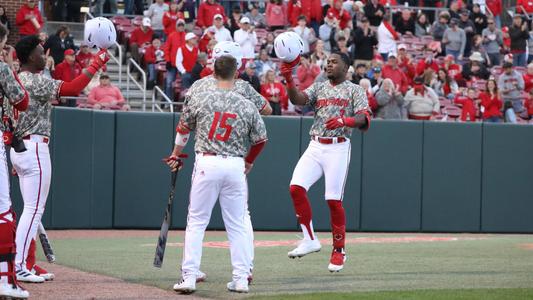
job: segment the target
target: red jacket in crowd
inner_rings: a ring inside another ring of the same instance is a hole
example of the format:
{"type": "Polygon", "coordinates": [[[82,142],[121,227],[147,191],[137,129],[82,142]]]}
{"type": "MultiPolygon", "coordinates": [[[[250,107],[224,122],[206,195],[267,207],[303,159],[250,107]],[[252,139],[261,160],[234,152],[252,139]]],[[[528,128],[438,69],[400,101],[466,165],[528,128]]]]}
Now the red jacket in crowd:
{"type": "Polygon", "coordinates": [[[214,73],[212,69],[206,66],[206,67],[203,68],[200,74],[200,78],[203,78],[208,76],[214,73]]]}
{"type": "Polygon", "coordinates": [[[533,1],[531,0],[518,0],[517,3],[517,12],[522,15],[523,11],[520,7],[521,6],[525,9],[528,14],[529,14],[533,13],[533,1]]]}
{"type": "Polygon", "coordinates": [[[132,31],[129,41],[129,45],[136,44],[139,46],[143,46],[146,43],[152,43],[153,31],[151,28],[146,28],[149,29],[145,32],[139,27],[132,31]]]}
{"type": "Polygon", "coordinates": [[[16,25],[18,26],[19,34],[24,35],[33,35],[38,34],[40,29],[44,23],[41,14],[39,10],[38,5],[35,5],[34,8],[30,8],[27,4],[24,4],[19,10],[16,15],[16,25]],[[35,26],[31,19],[26,19],[26,15],[27,16],[32,14],[35,16],[36,20],[39,25],[39,29],[35,26]]]}
{"type": "Polygon", "coordinates": [[[207,51],[207,47],[213,36],[206,32],[199,41],[198,43],[198,47],[200,51],[206,53],[207,51]]]}
{"type": "Polygon", "coordinates": [[[183,13],[178,11],[179,12],[166,12],[163,16],[162,22],[164,27],[164,32],[167,37],[176,30],[176,24],[178,19],[184,19],[184,17],[183,13]]]}
{"type": "Polygon", "coordinates": [[[60,80],[66,82],[70,82],[75,79],[75,78],[81,74],[82,70],[81,66],[77,63],[75,61],[73,65],[69,65],[66,61],[63,61],[55,67],[55,71],[53,72],[52,77],[57,80],[60,80]]]}
{"type": "MultiPolygon", "coordinates": [[[[334,8],[335,7],[330,7],[327,12],[328,14],[331,13],[334,15],[337,20],[339,20],[339,24],[340,28],[344,30],[352,20],[350,15],[346,10],[342,9],[340,11],[334,8]]],[[[335,0],[337,1],[339,0],[335,0]]]]}
{"type": "Polygon", "coordinates": [[[271,101],[271,98],[277,96],[279,97],[279,101],[283,109],[287,109],[288,107],[288,96],[286,92],[285,88],[282,83],[276,82],[274,83],[268,83],[262,84],[260,89],[261,93],[262,96],[269,101],[271,101]]]}
{"type": "Polygon", "coordinates": [[[502,14],[502,0],[486,0],[486,5],[493,14],[497,16],[502,14]]]}
{"type": "Polygon", "coordinates": [[[84,53],[80,51],[76,56],[76,61],[82,68],[86,68],[89,66],[90,62],[94,55],[90,52],[86,53],[84,53]]]}
{"type": "Polygon", "coordinates": [[[457,95],[455,99],[454,98],[454,103],[462,105],[462,109],[460,118],[462,121],[466,121],[468,119],[473,122],[475,122],[476,118],[476,111],[474,99],[465,96],[457,95]]]}
{"type": "Polygon", "coordinates": [[[420,59],[417,65],[416,70],[416,74],[418,75],[422,75],[426,69],[430,68],[432,69],[437,73],[439,69],[439,67],[436,61],[437,60],[432,60],[432,61],[429,65],[426,61],[426,59],[420,59]]]}
{"type": "Polygon", "coordinates": [[[533,99],[531,98],[530,98],[525,101],[525,106],[527,107],[525,107],[527,111],[529,116],[532,117],[533,117],[533,99]]]}
{"type": "Polygon", "coordinates": [[[304,15],[307,19],[308,25],[312,21],[316,21],[320,24],[323,19],[321,0],[300,0],[301,6],[297,6],[298,1],[294,0],[290,0],[288,4],[288,13],[289,19],[291,26],[295,27],[297,24],[297,19],[299,15],[304,15]]]}
{"type": "Polygon", "coordinates": [[[524,84],[525,88],[524,89],[525,92],[529,92],[533,87],[533,76],[527,73],[523,75],[524,84]]]}
{"type": "Polygon", "coordinates": [[[213,17],[217,14],[221,14],[223,17],[224,22],[226,22],[226,19],[223,6],[217,3],[209,4],[206,0],[206,2],[201,3],[198,9],[197,24],[200,27],[210,27],[213,23],[213,17]]]}
{"type": "Polygon", "coordinates": [[[366,91],[367,98],[370,109],[371,107],[372,112],[376,112],[379,107],[379,105],[373,94],[369,91],[366,91]]]}
{"type": "Polygon", "coordinates": [[[395,85],[400,87],[400,91],[404,94],[406,93],[409,87],[409,82],[406,76],[399,67],[394,68],[390,65],[386,64],[382,69],[382,77],[391,79],[395,85]]]}
{"type": "Polygon", "coordinates": [[[181,32],[175,31],[168,37],[166,42],[163,47],[165,61],[171,63],[173,67],[175,67],[176,59],[176,55],[178,50],[181,46],[185,45],[185,32],[181,32]]]}
{"type": "Polygon", "coordinates": [[[460,65],[456,64],[450,64],[448,65],[444,64],[440,67],[445,70],[446,70],[449,76],[457,81],[462,79],[462,68],[460,65]]]}
{"type": "Polygon", "coordinates": [[[146,47],[143,59],[146,65],[147,64],[155,64],[157,61],[156,53],[157,49],[152,45],[146,47]]]}
{"type": "Polygon", "coordinates": [[[183,45],[184,46],[180,47],[183,56],[183,60],[182,64],[185,69],[187,73],[190,73],[196,63],[199,51],[200,50],[196,47],[192,48],[192,50],[189,50],[186,45],[183,45]]]}
{"type": "Polygon", "coordinates": [[[269,2],[267,5],[265,15],[266,21],[268,26],[285,26],[288,24],[287,21],[288,18],[287,13],[287,9],[285,5],[283,4],[280,5],[269,2]]]}
{"type": "Polygon", "coordinates": [[[503,105],[502,101],[501,100],[498,95],[491,97],[490,93],[484,92],[479,95],[480,101],[481,99],[481,104],[484,108],[483,115],[483,119],[487,119],[493,117],[501,117],[502,115],[501,111],[500,111],[503,105]]]}
{"type": "Polygon", "coordinates": [[[310,62],[309,67],[299,66],[297,69],[297,77],[299,81],[299,89],[303,91],[313,84],[313,83],[315,79],[320,73],[320,68],[315,64],[311,64],[310,62]]]}
{"type": "Polygon", "coordinates": [[[401,54],[398,54],[398,65],[401,70],[402,70],[409,80],[409,84],[412,84],[412,80],[416,77],[416,69],[413,63],[406,56],[402,58],[401,54]]]}
{"type": "Polygon", "coordinates": [[[397,0],[379,0],[379,4],[381,4],[383,6],[391,5],[394,6],[398,5],[397,0]]]}

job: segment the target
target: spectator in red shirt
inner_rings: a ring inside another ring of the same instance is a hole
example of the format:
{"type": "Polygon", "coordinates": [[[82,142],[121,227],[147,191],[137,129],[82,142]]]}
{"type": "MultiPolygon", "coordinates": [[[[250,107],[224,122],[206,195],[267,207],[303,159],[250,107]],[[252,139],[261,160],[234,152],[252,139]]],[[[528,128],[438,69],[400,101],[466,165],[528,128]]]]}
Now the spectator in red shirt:
{"type": "Polygon", "coordinates": [[[141,64],[141,55],[138,48],[144,47],[150,44],[152,40],[153,36],[153,31],[151,28],[151,23],[150,18],[145,17],[142,21],[142,24],[132,32],[129,41],[130,52],[133,59],[139,64],[141,64]]]}
{"type": "Polygon", "coordinates": [[[199,51],[198,47],[198,37],[194,33],[190,32],[185,35],[185,45],[181,46],[178,50],[176,56],[176,66],[177,70],[181,75],[182,82],[181,83],[183,89],[188,89],[192,84],[192,77],[191,72],[193,68],[196,63],[199,51]]]}
{"type": "Polygon", "coordinates": [[[320,73],[320,68],[317,64],[311,64],[308,53],[301,56],[300,64],[297,68],[297,75],[299,82],[299,89],[303,91],[313,84],[313,83],[316,78],[320,73]]]}
{"type": "Polygon", "coordinates": [[[214,0],[208,0],[200,4],[198,11],[197,25],[203,29],[212,26],[213,22],[213,17],[218,14],[220,14],[226,19],[223,6],[219,4],[214,0]]]}
{"type": "Polygon", "coordinates": [[[533,1],[529,0],[517,0],[516,6],[516,10],[517,14],[524,14],[524,10],[528,15],[533,13],[533,1]]]}
{"type": "Polygon", "coordinates": [[[156,64],[160,61],[164,61],[164,54],[161,49],[161,40],[158,38],[154,38],[151,45],[146,48],[144,58],[144,62],[147,67],[148,71],[148,77],[147,88],[152,89],[156,82],[156,74],[157,76],[156,68],[156,64]]]}
{"type": "Polygon", "coordinates": [[[462,105],[460,120],[464,122],[468,120],[475,123],[476,117],[476,90],[473,88],[468,88],[466,96],[458,94],[454,100],[454,104],[462,105]]]}
{"type": "Polygon", "coordinates": [[[525,107],[527,111],[527,117],[530,121],[533,117],[533,90],[531,90],[528,95],[528,97],[525,102],[525,107]]]}
{"type": "Polygon", "coordinates": [[[533,63],[530,63],[527,67],[527,73],[523,75],[524,82],[525,86],[524,91],[527,92],[531,91],[533,88],[533,63]]]}
{"type": "Polygon", "coordinates": [[[439,69],[439,67],[435,58],[436,57],[436,53],[432,51],[425,51],[424,53],[425,58],[420,59],[417,65],[416,70],[416,74],[419,76],[423,74],[426,69],[430,68],[432,69],[437,73],[439,69]]]}
{"type": "Polygon", "coordinates": [[[494,18],[497,27],[501,29],[501,19],[500,15],[501,15],[503,10],[502,7],[502,0],[485,0],[487,8],[489,9],[491,14],[494,18]]]}
{"type": "Polygon", "coordinates": [[[82,44],[78,53],[76,56],[76,62],[83,68],[87,68],[90,64],[90,62],[94,55],[91,52],[88,46],[89,45],[82,44]]]}
{"type": "Polygon", "coordinates": [[[412,82],[412,78],[413,80],[416,75],[416,70],[411,56],[408,52],[407,54],[406,48],[407,48],[405,44],[400,44],[398,47],[398,65],[400,68],[406,75],[410,85],[412,82]]]}
{"type": "Polygon", "coordinates": [[[17,13],[16,18],[16,24],[18,28],[19,32],[21,38],[28,35],[34,35],[38,34],[44,23],[41,14],[37,5],[38,1],[34,0],[27,0],[25,4],[21,7],[17,13]]]}
{"type": "Polygon", "coordinates": [[[481,101],[481,105],[482,117],[484,121],[489,122],[493,122],[497,123],[501,121],[502,114],[501,110],[503,103],[500,98],[498,89],[497,84],[494,78],[492,78],[487,81],[486,86],[486,91],[481,93],[479,97],[481,101]]]}
{"type": "Polygon", "coordinates": [[[274,31],[279,29],[283,29],[288,24],[287,19],[288,19],[287,14],[287,9],[285,5],[282,0],[271,0],[267,5],[265,14],[266,18],[267,24],[270,28],[270,31],[274,31]]]}
{"type": "Polygon", "coordinates": [[[319,25],[323,20],[323,14],[322,9],[321,0],[289,0],[288,5],[288,11],[289,21],[292,27],[297,26],[299,16],[304,15],[309,22],[311,27],[313,28],[315,32],[319,32],[319,25]]]}
{"type": "Polygon", "coordinates": [[[386,64],[382,70],[382,74],[383,78],[390,78],[394,83],[397,88],[399,87],[399,91],[401,91],[403,95],[406,93],[409,87],[409,83],[406,76],[399,67],[397,59],[397,54],[393,52],[388,54],[388,59],[386,64]]]}
{"type": "MultiPolygon", "coordinates": [[[[60,80],[66,82],[70,82],[80,75],[82,71],[82,67],[76,62],[74,50],[70,49],[66,49],[64,53],[64,60],[56,66],[54,72],[52,75],[53,79],[60,80]]],[[[72,99],[68,99],[66,105],[72,107],[76,106],[76,100],[72,99]]]]}
{"type": "Polygon", "coordinates": [[[348,27],[351,26],[351,17],[348,11],[344,10],[342,7],[343,1],[341,0],[335,0],[334,3],[333,7],[329,8],[330,9],[326,12],[329,13],[327,14],[332,13],[337,20],[339,20],[339,25],[341,30],[342,29],[343,30],[348,27]]]}
{"type": "Polygon", "coordinates": [[[448,75],[457,81],[463,80],[462,79],[462,69],[461,65],[455,63],[455,57],[452,55],[447,55],[444,60],[443,64],[439,67],[445,70],[448,74],[448,75]]]}
{"type": "MultiPolygon", "coordinates": [[[[169,11],[165,12],[163,16],[162,22],[164,27],[164,32],[167,37],[169,37],[172,33],[176,31],[176,24],[178,19],[183,19],[183,13],[179,11],[180,7],[180,5],[176,2],[171,0],[169,8],[169,11]]],[[[182,3],[181,6],[183,5],[182,3]]]]}
{"type": "Polygon", "coordinates": [[[100,85],[93,88],[90,92],[88,96],[88,104],[93,107],[91,108],[98,109],[125,110],[129,110],[129,106],[125,104],[125,100],[120,90],[116,87],[111,84],[109,76],[104,74],[99,77],[100,85]]]}
{"type": "Polygon", "coordinates": [[[210,27],[206,30],[205,30],[203,35],[199,42],[198,47],[200,51],[206,53],[207,51],[207,46],[211,40],[215,39],[215,33],[216,29],[214,27],[210,27]]]}
{"type": "Polygon", "coordinates": [[[282,107],[285,111],[288,107],[288,98],[285,87],[281,83],[276,81],[276,77],[273,70],[268,70],[265,76],[265,83],[261,85],[260,91],[262,96],[269,101],[272,108],[272,115],[281,115],[282,107]]]}
{"type": "Polygon", "coordinates": [[[185,19],[177,19],[176,26],[177,30],[170,35],[167,40],[163,48],[164,54],[164,58],[166,62],[165,89],[165,94],[172,99],[173,95],[173,88],[172,86],[176,78],[177,71],[176,66],[176,55],[179,48],[185,44],[185,19]]]}

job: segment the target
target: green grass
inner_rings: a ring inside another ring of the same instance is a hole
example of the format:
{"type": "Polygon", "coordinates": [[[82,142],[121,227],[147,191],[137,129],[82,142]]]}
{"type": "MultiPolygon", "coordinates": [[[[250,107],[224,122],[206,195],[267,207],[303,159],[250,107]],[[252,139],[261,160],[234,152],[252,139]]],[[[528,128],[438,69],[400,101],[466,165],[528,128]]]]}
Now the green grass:
{"type": "MultiPolygon", "coordinates": [[[[330,252],[329,246],[323,246],[323,251],[295,260],[288,259],[286,253],[293,247],[256,247],[254,277],[250,295],[236,295],[225,292],[225,284],[232,277],[228,249],[204,248],[201,270],[208,274],[208,281],[198,285],[197,295],[210,298],[229,299],[249,297],[256,299],[354,299],[468,299],[533,299],[533,250],[524,249],[519,245],[533,243],[533,235],[478,235],[479,239],[437,242],[351,244],[347,246],[348,260],[342,272],[333,274],[326,271],[330,252]]],[[[155,269],[152,265],[157,235],[154,231],[154,238],[53,239],[53,244],[59,264],[83,270],[121,278],[127,281],[160,287],[169,290],[179,277],[179,264],[182,254],[181,247],[167,247],[163,268],[155,269]]],[[[295,233],[256,233],[256,240],[284,240],[297,238],[295,233]]],[[[411,236],[415,234],[349,234],[348,238],[367,236],[390,237],[411,236]]],[[[206,234],[206,241],[225,240],[225,235],[211,232],[206,234]]],[[[184,241],[181,233],[168,239],[170,243],[184,241]]],[[[472,235],[437,235],[439,236],[472,237],[472,235]]],[[[328,238],[329,234],[320,234],[320,238],[328,238]]]]}

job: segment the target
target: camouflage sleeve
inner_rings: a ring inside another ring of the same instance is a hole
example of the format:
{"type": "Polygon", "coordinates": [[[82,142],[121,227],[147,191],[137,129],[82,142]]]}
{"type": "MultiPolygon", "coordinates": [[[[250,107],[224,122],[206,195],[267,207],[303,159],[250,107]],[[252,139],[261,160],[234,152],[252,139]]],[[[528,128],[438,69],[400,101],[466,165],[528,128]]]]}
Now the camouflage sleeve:
{"type": "Polygon", "coordinates": [[[53,79],[40,75],[35,75],[31,77],[31,86],[25,85],[29,90],[31,87],[31,98],[41,102],[46,102],[57,99],[59,98],[59,94],[60,88],[63,82],[63,81],[53,79]]]}
{"type": "Polygon", "coordinates": [[[195,81],[187,91],[185,95],[184,104],[185,105],[186,105],[190,102],[191,98],[195,93],[197,91],[199,84],[200,86],[200,81],[195,81]]]}
{"type": "Polygon", "coordinates": [[[244,85],[245,94],[244,96],[253,103],[258,110],[259,112],[263,110],[267,103],[267,101],[262,95],[257,92],[249,82],[242,80],[244,82],[243,87],[244,85]]]}
{"type": "Polygon", "coordinates": [[[312,106],[313,108],[317,100],[318,88],[319,84],[322,84],[320,83],[314,82],[314,83],[305,90],[304,89],[304,94],[306,94],[308,98],[308,102],[305,104],[312,106]]]}
{"type": "Polygon", "coordinates": [[[19,80],[12,69],[8,65],[3,62],[0,62],[0,86],[4,93],[7,98],[11,104],[16,104],[23,100],[26,94],[25,88],[19,80]]]}
{"type": "Polygon", "coordinates": [[[191,101],[186,105],[184,105],[183,110],[181,114],[179,123],[178,124],[186,128],[191,131],[194,131],[196,128],[196,105],[191,101]]]}
{"type": "Polygon", "coordinates": [[[267,140],[267,133],[265,124],[261,116],[257,110],[255,110],[252,115],[251,122],[250,137],[250,141],[252,145],[254,145],[267,140]]]}
{"type": "Polygon", "coordinates": [[[352,98],[353,110],[355,114],[365,111],[369,113],[371,112],[366,94],[366,93],[363,88],[357,85],[356,84],[354,91],[353,97],[352,98]]]}

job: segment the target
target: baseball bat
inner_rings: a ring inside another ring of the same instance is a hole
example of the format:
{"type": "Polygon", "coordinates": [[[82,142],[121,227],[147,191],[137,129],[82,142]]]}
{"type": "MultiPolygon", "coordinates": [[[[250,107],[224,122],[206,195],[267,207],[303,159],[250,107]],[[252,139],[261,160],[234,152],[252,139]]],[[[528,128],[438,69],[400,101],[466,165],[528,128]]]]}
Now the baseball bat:
{"type": "Polygon", "coordinates": [[[172,205],[175,192],[176,180],[178,171],[174,171],[176,172],[172,172],[171,179],[171,188],[166,209],[161,227],[156,249],[153,265],[158,268],[161,268],[163,261],[166,245],[168,234],[168,232],[171,222],[172,205]]]}
{"type": "Polygon", "coordinates": [[[53,250],[46,232],[44,227],[41,222],[40,224],[39,222],[38,233],[39,239],[43,249],[43,251],[49,263],[54,263],[56,259],[53,250]]]}

